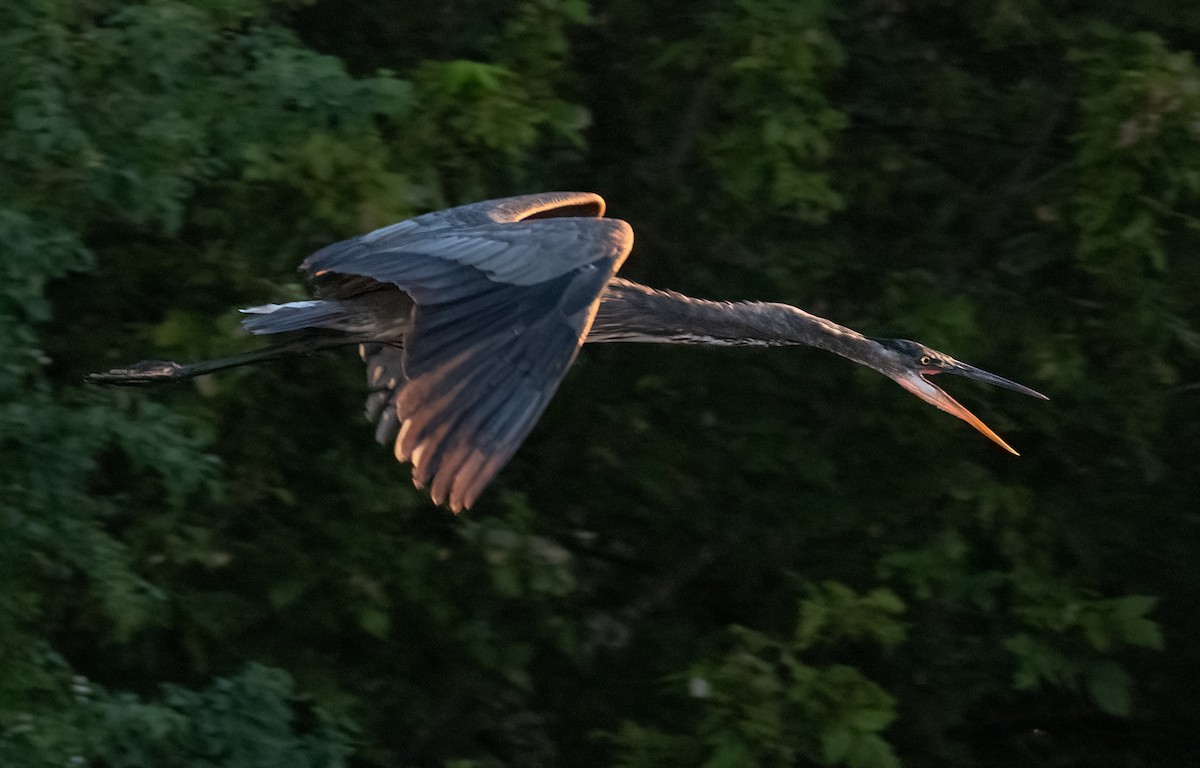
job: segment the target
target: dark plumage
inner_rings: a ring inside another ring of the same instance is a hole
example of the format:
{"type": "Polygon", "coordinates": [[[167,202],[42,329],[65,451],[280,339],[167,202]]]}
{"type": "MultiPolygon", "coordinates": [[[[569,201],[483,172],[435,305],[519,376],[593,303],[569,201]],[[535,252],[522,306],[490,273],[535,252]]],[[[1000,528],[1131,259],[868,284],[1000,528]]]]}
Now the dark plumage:
{"type": "Polygon", "coordinates": [[[456,512],[471,506],[535,425],[584,341],[819,347],[883,372],[920,398],[967,421],[1011,452],[1007,444],[925,377],[940,372],[956,373],[1040,397],[1036,392],[905,340],[875,340],[789,305],[751,302],[710,302],[654,289],[614,277],[632,247],[633,232],[625,222],[604,217],[604,200],[592,193],[546,193],[482,202],[427,214],[325,247],[300,265],[316,287],[316,300],[249,308],[243,325],[255,334],[281,334],[276,345],[246,355],[189,365],[149,361],[89,377],[108,384],[149,384],[334,346],[358,344],[368,372],[367,417],[376,423],[376,439],[393,445],[398,460],[413,463],[413,481],[456,512]]]}

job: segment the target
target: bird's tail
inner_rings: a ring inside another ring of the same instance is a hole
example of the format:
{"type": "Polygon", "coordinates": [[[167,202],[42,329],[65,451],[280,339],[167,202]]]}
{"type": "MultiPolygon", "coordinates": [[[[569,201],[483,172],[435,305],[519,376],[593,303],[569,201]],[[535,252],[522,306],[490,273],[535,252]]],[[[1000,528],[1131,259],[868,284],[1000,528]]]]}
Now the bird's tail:
{"type": "Polygon", "coordinates": [[[339,301],[323,300],[310,300],[276,304],[268,304],[239,310],[246,315],[242,322],[243,327],[255,335],[283,333],[308,329],[320,328],[343,331],[348,330],[357,318],[351,305],[339,301]]]}
{"type": "Polygon", "coordinates": [[[248,315],[242,325],[253,334],[286,334],[283,340],[265,348],[214,360],[185,364],[168,361],[142,361],[125,367],[88,375],[87,380],[95,383],[123,386],[144,386],[187,379],[231,368],[268,362],[331,348],[355,344],[363,340],[354,331],[354,318],[346,306],[336,301],[303,301],[284,304],[270,304],[240,310],[248,315]]]}

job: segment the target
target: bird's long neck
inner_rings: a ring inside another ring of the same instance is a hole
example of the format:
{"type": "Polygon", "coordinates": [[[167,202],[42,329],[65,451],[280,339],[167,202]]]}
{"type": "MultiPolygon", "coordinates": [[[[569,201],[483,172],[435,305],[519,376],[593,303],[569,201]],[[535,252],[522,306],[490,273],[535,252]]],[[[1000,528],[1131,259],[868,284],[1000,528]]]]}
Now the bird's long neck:
{"type": "Polygon", "coordinates": [[[615,277],[607,288],[586,342],[648,342],[739,346],[771,346],[804,345],[821,348],[859,362],[867,362],[878,352],[876,343],[853,330],[785,304],[750,302],[718,302],[692,298],[674,292],[657,290],[615,277]]]}

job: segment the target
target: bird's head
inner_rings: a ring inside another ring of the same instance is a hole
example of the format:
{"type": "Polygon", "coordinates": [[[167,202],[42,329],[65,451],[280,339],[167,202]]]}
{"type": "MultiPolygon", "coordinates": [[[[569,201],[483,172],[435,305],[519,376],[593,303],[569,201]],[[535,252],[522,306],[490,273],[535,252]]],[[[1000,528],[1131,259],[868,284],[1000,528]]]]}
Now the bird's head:
{"type": "Polygon", "coordinates": [[[1032,389],[962,362],[917,342],[903,339],[873,339],[883,350],[880,370],[913,394],[932,405],[963,420],[1015,456],[1019,454],[978,418],[939,387],[931,382],[928,377],[939,374],[953,374],[1009,389],[1042,399],[1049,399],[1032,389]]]}

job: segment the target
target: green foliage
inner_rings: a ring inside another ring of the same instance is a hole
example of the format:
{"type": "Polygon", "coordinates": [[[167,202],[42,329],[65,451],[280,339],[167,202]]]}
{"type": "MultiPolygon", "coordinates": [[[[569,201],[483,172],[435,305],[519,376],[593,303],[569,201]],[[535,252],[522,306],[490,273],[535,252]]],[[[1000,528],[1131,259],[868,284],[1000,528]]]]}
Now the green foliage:
{"type": "Polygon", "coordinates": [[[881,734],[896,718],[895,700],[859,670],[843,664],[812,665],[801,657],[814,649],[833,648],[842,641],[875,642],[890,648],[903,638],[904,630],[895,617],[904,611],[904,604],[892,593],[881,590],[860,596],[844,585],[832,581],[812,590],[802,605],[793,640],[783,642],[742,626],[731,629],[732,645],[720,661],[703,664],[694,669],[686,683],[689,694],[696,700],[695,731],[685,736],[665,733],[626,722],[613,738],[621,750],[618,765],[633,768],[639,766],[700,765],[722,768],[795,765],[799,762],[856,768],[891,768],[900,762],[881,734]]]}
{"type": "MultiPolygon", "coordinates": [[[[28,215],[16,210],[6,208],[0,212],[0,236],[5,244],[3,302],[5,325],[3,338],[5,358],[10,363],[4,370],[4,387],[11,390],[11,380],[6,378],[24,370],[25,365],[17,362],[25,351],[18,346],[19,342],[28,343],[31,339],[23,329],[27,324],[45,321],[51,316],[50,306],[44,295],[46,283],[50,280],[90,265],[90,255],[70,232],[42,229],[28,215]]],[[[24,364],[37,363],[26,360],[24,364]]]]}
{"type": "Polygon", "coordinates": [[[253,665],[234,678],[217,678],[208,689],[196,692],[173,685],[163,685],[161,695],[150,702],[131,694],[112,694],[82,676],[66,677],[52,658],[46,660],[51,679],[35,695],[58,706],[36,713],[26,710],[10,718],[0,745],[0,759],[12,766],[104,765],[119,768],[207,768],[212,765],[233,768],[267,768],[291,766],[310,768],[340,768],[350,753],[350,733],[325,712],[295,698],[292,681],[284,672],[253,665]],[[302,709],[312,723],[297,724],[297,709],[302,709]]]}
{"type": "Polygon", "coordinates": [[[1084,681],[1098,707],[1111,714],[1130,716],[1132,677],[1122,666],[1106,656],[1124,647],[1140,647],[1163,650],[1163,641],[1158,625],[1145,616],[1158,601],[1142,596],[1130,596],[1113,599],[1081,599],[1076,591],[1032,579],[1022,579],[1016,584],[1024,599],[1014,611],[1027,629],[1005,641],[1005,645],[1016,658],[1018,664],[1013,683],[1014,687],[1021,690],[1038,688],[1042,683],[1078,690],[1084,681]]]}
{"type": "Polygon", "coordinates": [[[1080,230],[1079,251],[1086,264],[1116,286],[1148,271],[1159,273],[1169,270],[1166,237],[1173,224],[1197,229],[1200,219],[1188,213],[1200,196],[1200,126],[1200,73],[1188,52],[1170,52],[1159,37],[1147,33],[1128,35],[1101,27],[1095,37],[1074,50],[1071,58],[1084,72],[1087,79],[1081,99],[1082,121],[1075,140],[1078,145],[1075,182],[1080,190],[1072,218],[1080,230]]]}
{"type": "Polygon", "coordinates": [[[471,546],[480,550],[488,567],[493,586],[497,593],[508,598],[529,597],[539,594],[560,597],[570,594],[576,586],[571,571],[571,552],[554,541],[532,533],[529,507],[516,503],[516,512],[507,519],[465,523],[461,534],[471,546]]]}
{"type": "Polygon", "coordinates": [[[379,3],[281,0],[23,0],[0,4],[0,764],[140,766],[887,766],[1170,765],[1194,761],[1197,569],[1200,425],[1199,73],[1186,43],[1200,33],[1200,16],[1159,1],[1118,10],[1002,0],[835,5],[822,0],[671,3],[653,0],[379,3]],[[81,386],[82,373],[142,358],[199,358],[245,348],[234,307],[307,295],[293,268],[317,246],[435,207],[545,188],[598,189],[638,233],[631,275],[710,297],[789,300],[874,335],[912,337],[1048,392],[1049,404],[963,386],[955,393],[1024,451],[1016,461],[873,374],[810,350],[587,349],[535,432],[475,511],[458,519],[431,508],[361,421],[361,372],[352,354],[306,359],[143,394],[81,386]]]}
{"type": "Polygon", "coordinates": [[[716,13],[707,21],[708,45],[705,64],[718,66],[718,128],[707,145],[716,173],[730,193],[759,205],[767,203],[792,212],[804,219],[820,221],[843,203],[819,164],[828,157],[836,132],[845,125],[845,116],[831,105],[823,87],[831,72],[841,64],[844,53],[828,27],[829,5],[823,0],[796,3],[788,0],[742,0],[725,12],[716,13]]]}
{"type": "Polygon", "coordinates": [[[904,611],[904,603],[889,589],[876,589],[861,597],[845,585],[835,582],[827,582],[819,588],[810,588],[810,596],[801,602],[800,619],[796,629],[795,644],[799,650],[805,650],[819,643],[832,644],[844,641],[873,641],[885,648],[892,648],[904,639],[904,627],[893,618],[904,611]]]}

